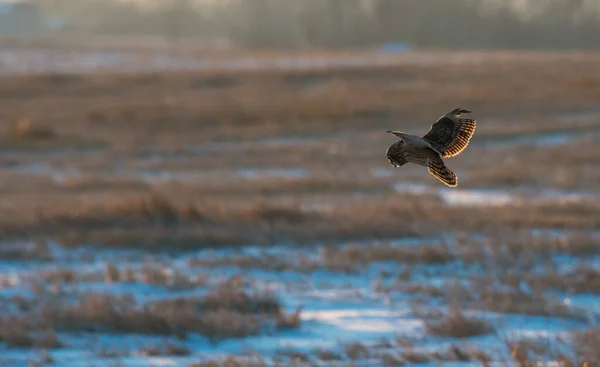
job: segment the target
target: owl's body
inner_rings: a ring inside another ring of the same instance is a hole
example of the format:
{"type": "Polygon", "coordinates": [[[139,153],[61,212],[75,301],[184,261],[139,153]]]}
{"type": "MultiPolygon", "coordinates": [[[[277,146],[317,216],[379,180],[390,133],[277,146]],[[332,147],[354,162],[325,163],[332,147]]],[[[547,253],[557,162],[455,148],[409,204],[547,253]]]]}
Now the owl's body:
{"type": "Polygon", "coordinates": [[[432,125],[430,130],[425,136],[420,137],[396,131],[387,131],[401,138],[389,147],[386,154],[390,163],[396,167],[400,167],[408,163],[412,163],[427,167],[429,172],[445,184],[452,187],[457,186],[457,177],[450,169],[446,167],[442,159],[460,154],[467,146],[475,130],[476,121],[472,119],[460,118],[462,114],[471,112],[463,109],[456,109],[441,117],[432,125]]]}

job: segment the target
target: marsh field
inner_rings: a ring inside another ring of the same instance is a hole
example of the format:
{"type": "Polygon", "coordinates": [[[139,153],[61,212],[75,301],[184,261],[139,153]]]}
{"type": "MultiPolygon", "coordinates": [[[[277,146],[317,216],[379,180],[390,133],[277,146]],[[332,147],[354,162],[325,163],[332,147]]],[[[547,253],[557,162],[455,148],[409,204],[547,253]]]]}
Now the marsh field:
{"type": "Polygon", "coordinates": [[[0,365],[5,366],[314,366],[497,365],[598,366],[600,362],[600,107],[600,52],[410,51],[395,54],[382,51],[210,53],[176,51],[69,51],[32,45],[16,48],[2,47],[0,69],[0,365]],[[439,116],[457,107],[472,110],[478,127],[468,149],[445,163],[459,175],[458,188],[446,188],[419,165],[392,168],[384,153],[395,137],[385,131],[392,129],[423,135],[439,116]]]}

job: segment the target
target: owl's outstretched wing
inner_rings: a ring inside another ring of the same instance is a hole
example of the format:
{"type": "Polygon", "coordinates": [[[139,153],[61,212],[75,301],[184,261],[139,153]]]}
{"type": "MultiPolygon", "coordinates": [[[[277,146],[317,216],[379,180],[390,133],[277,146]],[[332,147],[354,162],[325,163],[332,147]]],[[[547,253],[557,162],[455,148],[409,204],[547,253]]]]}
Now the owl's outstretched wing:
{"type": "Polygon", "coordinates": [[[470,111],[458,108],[452,111],[439,118],[431,127],[429,131],[423,138],[426,141],[445,158],[449,157],[453,157],[461,153],[467,146],[475,131],[476,125],[476,119],[460,118],[463,113],[470,113],[470,111]]]}
{"type": "Polygon", "coordinates": [[[441,157],[435,153],[430,156],[428,160],[428,170],[430,174],[431,174],[444,184],[451,187],[456,187],[458,179],[455,173],[446,166],[443,161],[441,157]]]}

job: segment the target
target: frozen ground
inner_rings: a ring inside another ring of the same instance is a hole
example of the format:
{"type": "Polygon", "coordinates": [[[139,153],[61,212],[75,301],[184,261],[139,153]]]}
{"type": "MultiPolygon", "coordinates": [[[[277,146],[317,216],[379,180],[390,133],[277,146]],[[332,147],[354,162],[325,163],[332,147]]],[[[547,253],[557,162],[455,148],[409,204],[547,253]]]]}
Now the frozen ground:
{"type": "MultiPolygon", "coordinates": [[[[57,244],[50,244],[53,262],[3,262],[1,298],[6,302],[15,297],[41,297],[31,290],[41,274],[69,270],[91,280],[62,285],[60,292],[73,295],[94,292],[113,294],[130,294],[141,303],[176,297],[196,296],[239,274],[254,289],[266,288],[278,294],[286,311],[302,307],[301,326],[295,329],[239,339],[225,339],[214,344],[200,335],[191,335],[187,340],[177,340],[173,337],[59,332],[59,337],[66,347],[48,351],[55,366],[110,366],[117,362],[124,366],[164,365],[173,366],[187,366],[202,359],[251,352],[259,353],[266,360],[293,353],[313,356],[318,351],[330,351],[346,361],[349,345],[359,343],[369,349],[369,357],[359,363],[378,364],[384,355],[406,352],[405,341],[410,340],[412,353],[440,350],[455,345],[484,351],[494,359],[506,362],[511,359],[506,344],[507,340],[532,340],[559,346],[572,332],[593,326],[600,315],[600,299],[597,295],[550,291],[548,298],[564,305],[574,316],[569,318],[492,312],[472,306],[463,311],[487,320],[493,327],[493,332],[462,338],[431,335],[424,323],[428,312],[449,312],[443,298],[417,293],[405,293],[403,287],[418,285],[424,288],[448,289],[456,282],[467,282],[472,278],[485,276],[493,267],[483,268],[466,264],[461,260],[432,264],[408,264],[400,258],[393,261],[374,261],[343,271],[334,266],[337,252],[343,253],[353,247],[368,253],[371,248],[381,246],[398,249],[428,246],[450,246],[451,251],[460,251],[461,247],[452,235],[443,238],[417,239],[343,244],[338,247],[296,249],[288,247],[247,247],[236,250],[208,250],[178,255],[157,254],[149,258],[147,254],[134,251],[107,251],[92,247],[82,248],[76,251],[67,251],[57,244]],[[117,264],[119,268],[140,269],[151,264],[160,264],[167,272],[184,274],[188,277],[208,276],[208,281],[202,287],[185,290],[140,282],[124,282],[108,283],[102,279],[107,262],[117,264]],[[149,357],[143,354],[144,348],[169,342],[187,346],[190,355],[149,357]],[[249,258],[276,258],[286,264],[282,270],[264,269],[261,263],[236,261],[249,258]]],[[[40,351],[2,348],[0,354],[3,366],[26,366],[40,355],[40,351]]],[[[551,260],[558,274],[584,265],[598,267],[599,257],[577,258],[556,254],[551,260]]],[[[473,241],[472,246],[483,246],[489,239],[481,237],[473,241]]],[[[545,238],[547,232],[534,232],[531,238],[545,238]]],[[[14,246],[33,246],[15,242],[14,246]]]]}

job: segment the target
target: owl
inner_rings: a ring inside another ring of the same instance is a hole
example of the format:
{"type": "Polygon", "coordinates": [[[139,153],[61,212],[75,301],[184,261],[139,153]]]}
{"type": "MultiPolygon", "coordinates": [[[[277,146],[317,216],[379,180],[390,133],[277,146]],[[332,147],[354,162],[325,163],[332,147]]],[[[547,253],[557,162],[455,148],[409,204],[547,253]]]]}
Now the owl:
{"type": "Polygon", "coordinates": [[[440,117],[431,127],[427,134],[421,137],[397,131],[387,131],[401,138],[389,147],[386,152],[389,162],[396,167],[400,167],[408,163],[414,163],[428,168],[429,173],[446,185],[452,187],[457,187],[457,175],[447,167],[442,159],[457,156],[466,148],[475,131],[476,125],[476,120],[462,117],[463,114],[471,113],[471,111],[458,108],[440,117]]]}

